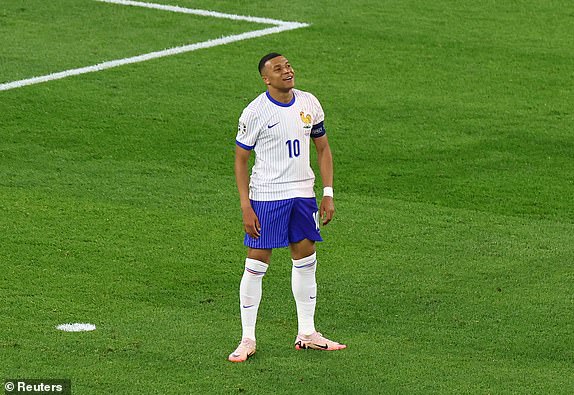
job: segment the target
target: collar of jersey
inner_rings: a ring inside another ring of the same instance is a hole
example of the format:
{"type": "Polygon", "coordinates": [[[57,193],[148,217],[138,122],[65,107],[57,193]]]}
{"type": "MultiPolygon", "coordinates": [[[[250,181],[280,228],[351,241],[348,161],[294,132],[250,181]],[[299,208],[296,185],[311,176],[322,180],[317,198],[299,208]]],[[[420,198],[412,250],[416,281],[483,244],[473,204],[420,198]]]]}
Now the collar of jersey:
{"type": "Polygon", "coordinates": [[[269,100],[273,103],[281,107],[289,107],[293,105],[295,101],[295,96],[293,93],[293,97],[292,100],[288,103],[283,103],[278,101],[271,97],[268,90],[267,92],[266,90],[266,94],[269,100]]]}

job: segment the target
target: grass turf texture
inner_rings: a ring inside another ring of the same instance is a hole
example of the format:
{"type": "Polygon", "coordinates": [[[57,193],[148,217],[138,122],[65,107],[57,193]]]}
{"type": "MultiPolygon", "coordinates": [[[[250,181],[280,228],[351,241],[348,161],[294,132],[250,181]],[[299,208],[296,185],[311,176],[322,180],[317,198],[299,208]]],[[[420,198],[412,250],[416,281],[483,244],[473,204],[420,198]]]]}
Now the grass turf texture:
{"type": "MultiPolygon", "coordinates": [[[[574,383],[573,269],[574,245],[572,107],[574,10],[569,2],[401,2],[371,1],[310,3],[296,0],[282,11],[269,2],[179,1],[177,5],[313,23],[309,28],[0,93],[0,266],[2,377],[69,377],[76,394],[198,393],[571,393],[574,383]],[[350,347],[338,353],[297,352],[291,347],[296,332],[295,309],[290,295],[288,251],[277,250],[265,282],[258,331],[259,351],[248,363],[237,365],[226,362],[240,335],[237,289],[243,268],[241,220],[232,171],[236,119],[243,107],[263,89],[255,70],[258,57],[273,49],[287,54],[298,73],[298,87],[315,93],[323,103],[336,167],[337,219],[323,230],[326,241],[319,246],[317,328],[350,347]],[[53,328],[63,322],[91,322],[99,327],[94,333],[64,333],[53,328]]],[[[252,25],[86,1],[28,2],[28,7],[12,0],[0,3],[0,81],[5,82],[248,30],[252,25]],[[110,26],[122,24],[119,41],[110,26]]]]}

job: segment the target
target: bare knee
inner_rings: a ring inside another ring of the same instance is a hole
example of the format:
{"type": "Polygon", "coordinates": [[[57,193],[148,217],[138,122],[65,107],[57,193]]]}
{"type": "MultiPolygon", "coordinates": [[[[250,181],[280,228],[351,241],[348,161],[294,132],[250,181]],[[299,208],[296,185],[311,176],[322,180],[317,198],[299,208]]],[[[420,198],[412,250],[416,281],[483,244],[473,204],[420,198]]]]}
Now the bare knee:
{"type": "Polygon", "coordinates": [[[298,260],[309,256],[315,253],[315,242],[308,239],[304,239],[299,242],[290,244],[290,247],[292,259],[298,260]]]}
{"type": "Polygon", "coordinates": [[[271,249],[264,249],[248,248],[247,258],[248,258],[260,261],[269,264],[271,259],[272,251],[271,249]]]}

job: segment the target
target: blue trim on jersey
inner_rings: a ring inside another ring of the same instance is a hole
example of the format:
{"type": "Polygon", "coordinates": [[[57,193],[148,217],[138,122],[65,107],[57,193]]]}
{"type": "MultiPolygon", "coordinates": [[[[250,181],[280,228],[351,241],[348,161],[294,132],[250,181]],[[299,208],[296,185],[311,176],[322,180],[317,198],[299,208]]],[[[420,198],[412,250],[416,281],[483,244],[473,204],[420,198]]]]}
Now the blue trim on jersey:
{"type": "Polygon", "coordinates": [[[236,140],[236,145],[237,145],[242,148],[246,150],[252,151],[251,150],[256,146],[249,146],[242,143],[236,140]]]}
{"type": "Polygon", "coordinates": [[[276,100],[270,95],[269,91],[266,91],[266,95],[271,102],[279,106],[284,107],[288,107],[292,106],[295,102],[295,96],[293,93],[293,97],[292,100],[288,103],[283,103],[276,100]]]}
{"type": "Polygon", "coordinates": [[[313,138],[317,138],[322,136],[326,134],[326,130],[325,130],[323,121],[320,122],[312,127],[311,136],[313,138]]]}

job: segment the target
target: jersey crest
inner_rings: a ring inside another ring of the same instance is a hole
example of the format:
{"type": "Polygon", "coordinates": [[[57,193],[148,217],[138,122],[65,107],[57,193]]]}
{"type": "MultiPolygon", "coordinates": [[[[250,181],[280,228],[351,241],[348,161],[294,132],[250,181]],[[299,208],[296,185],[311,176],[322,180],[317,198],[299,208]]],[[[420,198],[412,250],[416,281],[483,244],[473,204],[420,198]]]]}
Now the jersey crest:
{"type": "Polygon", "coordinates": [[[300,113],[301,120],[303,121],[305,130],[306,129],[310,129],[312,126],[312,118],[310,114],[305,114],[302,110],[300,113]]]}

